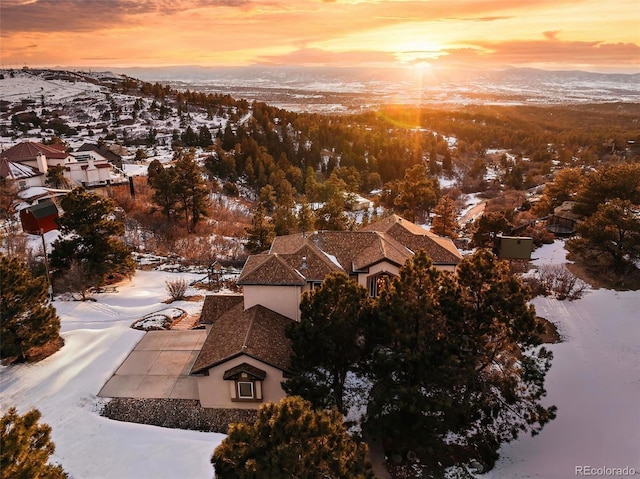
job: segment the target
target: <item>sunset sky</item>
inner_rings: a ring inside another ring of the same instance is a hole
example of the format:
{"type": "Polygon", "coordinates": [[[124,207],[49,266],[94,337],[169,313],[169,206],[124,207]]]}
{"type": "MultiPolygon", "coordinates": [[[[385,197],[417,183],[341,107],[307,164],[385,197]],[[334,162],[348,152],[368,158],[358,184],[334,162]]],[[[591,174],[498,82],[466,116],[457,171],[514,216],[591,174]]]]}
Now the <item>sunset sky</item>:
{"type": "Polygon", "coordinates": [[[116,67],[180,65],[237,66],[256,64],[324,66],[418,66],[429,68],[465,67],[498,69],[509,67],[526,67],[632,73],[640,72],[640,1],[634,0],[438,0],[415,1],[393,0],[43,0],[0,0],[1,63],[3,68],[54,66],[79,67],[116,67]]]}

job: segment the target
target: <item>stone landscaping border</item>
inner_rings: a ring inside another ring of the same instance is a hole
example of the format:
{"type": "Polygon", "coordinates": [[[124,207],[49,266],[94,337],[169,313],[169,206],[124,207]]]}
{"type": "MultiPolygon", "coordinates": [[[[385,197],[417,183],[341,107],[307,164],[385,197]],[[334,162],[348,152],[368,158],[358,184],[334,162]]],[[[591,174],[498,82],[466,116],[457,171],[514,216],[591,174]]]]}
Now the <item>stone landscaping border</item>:
{"type": "Polygon", "coordinates": [[[176,399],[148,399],[126,398],[111,398],[103,407],[99,414],[107,418],[127,422],[152,425],[171,428],[194,430],[208,432],[228,433],[229,424],[241,422],[250,423],[254,422],[257,416],[257,410],[235,409],[220,409],[202,408],[198,400],[176,399]]]}

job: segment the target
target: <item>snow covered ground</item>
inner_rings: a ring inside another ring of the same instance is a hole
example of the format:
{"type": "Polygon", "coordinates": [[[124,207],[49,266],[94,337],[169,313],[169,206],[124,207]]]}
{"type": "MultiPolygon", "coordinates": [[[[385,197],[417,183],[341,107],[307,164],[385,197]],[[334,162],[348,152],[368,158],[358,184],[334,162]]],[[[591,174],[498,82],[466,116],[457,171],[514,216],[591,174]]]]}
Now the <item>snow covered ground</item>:
{"type": "MultiPolygon", "coordinates": [[[[557,418],[546,426],[538,436],[522,438],[501,448],[501,457],[494,470],[482,477],[491,478],[540,478],[559,479],[576,477],[576,467],[613,468],[632,467],[640,476],[640,314],[640,291],[618,291],[599,289],[587,291],[582,299],[574,301],[562,301],[539,297],[533,301],[538,314],[554,323],[565,341],[548,347],[554,354],[552,366],[547,376],[547,404],[555,404],[558,408],[557,418]]],[[[535,265],[566,262],[562,241],[557,241],[534,251],[535,265]]]]}
{"type": "MultiPolygon", "coordinates": [[[[53,428],[52,437],[56,445],[53,461],[61,463],[74,479],[92,479],[107,478],[132,479],[161,478],[210,479],[213,475],[213,468],[209,461],[212,452],[225,436],[220,434],[178,430],[113,421],[99,416],[97,393],[145,333],[130,328],[131,323],[145,315],[168,307],[162,301],[168,298],[165,281],[180,276],[190,281],[201,275],[171,273],[159,271],[137,271],[131,282],[117,288],[121,292],[95,295],[96,302],[73,302],[56,300],[54,304],[60,317],[65,345],[59,352],[37,364],[2,367],[0,371],[0,402],[3,412],[9,407],[16,406],[22,414],[32,407],[37,407],[42,413],[42,420],[53,428]]],[[[171,304],[192,313],[199,312],[203,303],[178,301],[171,304]]]]}
{"type": "MultiPolygon", "coordinates": [[[[208,458],[224,436],[220,434],[177,430],[111,421],[98,415],[96,394],[144,334],[129,327],[131,323],[147,314],[166,308],[166,280],[182,276],[189,280],[202,276],[161,271],[137,271],[131,282],[118,287],[119,293],[96,294],[97,302],[54,302],[61,320],[65,347],[53,356],[37,364],[0,368],[0,402],[3,410],[16,405],[22,413],[32,407],[40,408],[44,421],[52,426],[56,452],[53,457],[76,479],[118,478],[123,479],[169,478],[210,479],[214,472],[208,458]]],[[[501,448],[501,457],[494,470],[480,477],[489,479],[516,478],[536,478],[553,479],[575,477],[575,466],[610,467],[631,467],[640,472],[640,318],[640,293],[599,290],[588,290],[583,298],[572,302],[541,298],[533,300],[538,313],[556,324],[565,340],[550,347],[555,356],[547,381],[548,391],[547,403],[558,405],[558,417],[536,437],[524,437],[501,448]]],[[[561,263],[566,261],[561,241],[535,250],[536,264],[561,263]]],[[[203,303],[176,302],[171,305],[193,313],[198,312],[203,303]]]]}

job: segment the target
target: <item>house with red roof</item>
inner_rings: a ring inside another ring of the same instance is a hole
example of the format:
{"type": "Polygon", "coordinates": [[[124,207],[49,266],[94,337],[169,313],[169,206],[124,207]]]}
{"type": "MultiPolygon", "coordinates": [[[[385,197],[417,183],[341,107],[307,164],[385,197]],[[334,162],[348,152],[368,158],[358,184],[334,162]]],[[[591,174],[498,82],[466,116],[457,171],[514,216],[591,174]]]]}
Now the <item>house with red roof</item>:
{"type": "MultiPolygon", "coordinates": [[[[24,169],[30,169],[34,174],[31,178],[37,178],[38,186],[45,186],[47,173],[50,168],[60,166],[64,168],[63,174],[72,187],[83,186],[90,188],[125,182],[128,180],[122,174],[116,173],[112,164],[98,151],[67,152],[65,145],[55,144],[47,145],[40,143],[27,141],[19,143],[4,151],[0,152],[0,164],[13,165],[19,165],[24,169]]],[[[32,187],[34,181],[19,180],[20,188],[32,187]]],[[[16,166],[9,168],[5,166],[2,171],[15,170],[16,166]]]]}
{"type": "Polygon", "coordinates": [[[286,395],[280,384],[286,380],[291,349],[285,334],[287,325],[300,320],[299,306],[302,294],[320,286],[327,275],[339,270],[367,289],[372,297],[376,297],[387,280],[397,277],[403,264],[419,250],[425,250],[437,269],[453,272],[462,258],[454,243],[396,215],[392,215],[357,231],[319,231],[308,234],[303,233],[276,237],[267,252],[249,256],[237,283],[243,287],[243,294],[230,297],[213,295],[206,298],[200,321],[208,325],[209,332],[190,372],[197,377],[201,406],[216,408],[257,408],[262,402],[277,401],[286,395]]]}

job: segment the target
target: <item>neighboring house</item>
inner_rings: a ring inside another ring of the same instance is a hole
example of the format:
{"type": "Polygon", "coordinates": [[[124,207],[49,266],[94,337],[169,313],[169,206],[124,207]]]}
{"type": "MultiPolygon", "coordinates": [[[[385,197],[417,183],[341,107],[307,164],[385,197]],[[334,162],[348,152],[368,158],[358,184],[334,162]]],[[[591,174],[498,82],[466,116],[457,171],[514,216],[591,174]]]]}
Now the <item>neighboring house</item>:
{"type": "Polygon", "coordinates": [[[22,142],[0,153],[0,157],[2,161],[31,168],[34,172],[38,172],[39,185],[30,184],[23,186],[45,186],[48,169],[57,166],[64,166],[64,175],[72,186],[98,187],[118,183],[124,183],[128,181],[124,175],[116,173],[110,162],[98,152],[90,151],[67,153],[64,145],[55,144],[49,145],[32,142],[22,142]]]}
{"type": "Polygon", "coordinates": [[[78,148],[77,152],[83,152],[92,151],[97,153],[106,160],[110,163],[116,167],[121,170],[123,167],[123,163],[122,156],[113,151],[104,145],[100,146],[96,144],[86,143],[78,148]]]}
{"type": "Polygon", "coordinates": [[[0,157],[0,175],[7,180],[15,182],[19,190],[23,190],[30,187],[35,187],[44,185],[45,175],[36,168],[29,165],[11,161],[5,157],[0,157]]]}
{"type": "Polygon", "coordinates": [[[214,295],[206,297],[200,322],[211,324],[206,341],[191,370],[191,375],[197,375],[200,401],[204,407],[235,408],[257,408],[263,401],[276,401],[286,395],[280,384],[286,379],[289,366],[290,346],[285,334],[286,325],[300,320],[299,305],[302,293],[320,286],[327,275],[339,271],[344,272],[367,289],[372,298],[377,296],[386,280],[397,276],[404,263],[420,249],[425,250],[437,269],[453,272],[462,258],[451,239],[440,237],[393,214],[358,231],[320,231],[309,234],[298,234],[275,237],[269,252],[249,256],[237,283],[243,286],[243,295],[228,296],[214,295]]]}
{"type": "Polygon", "coordinates": [[[38,234],[42,231],[47,232],[58,228],[54,221],[58,216],[57,207],[51,202],[55,198],[65,194],[69,191],[44,187],[44,174],[36,168],[27,164],[10,161],[4,157],[0,159],[0,175],[7,180],[16,184],[19,203],[15,207],[18,210],[23,231],[32,234],[38,234]],[[48,204],[47,208],[40,205],[44,203],[48,204]]]}
{"type": "Polygon", "coordinates": [[[73,152],[69,154],[68,160],[65,164],[65,170],[64,175],[76,186],[94,187],[108,185],[112,183],[119,183],[127,180],[123,177],[114,175],[113,167],[100,153],[93,151],[86,151],[82,152],[73,152]]]}

